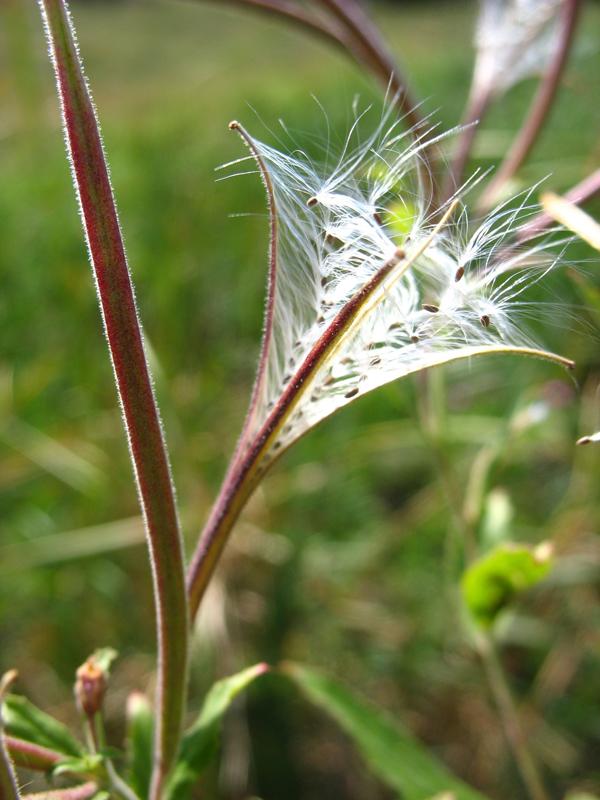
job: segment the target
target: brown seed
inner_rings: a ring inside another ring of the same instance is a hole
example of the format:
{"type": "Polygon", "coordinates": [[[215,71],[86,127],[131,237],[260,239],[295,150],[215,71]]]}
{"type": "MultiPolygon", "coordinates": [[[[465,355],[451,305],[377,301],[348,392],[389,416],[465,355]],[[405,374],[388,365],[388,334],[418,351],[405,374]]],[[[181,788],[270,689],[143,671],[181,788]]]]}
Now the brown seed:
{"type": "Polygon", "coordinates": [[[431,304],[423,304],[422,309],[430,313],[435,313],[439,312],[439,308],[437,305],[431,304]]]}
{"type": "Polygon", "coordinates": [[[489,315],[485,314],[480,317],[480,321],[482,325],[486,328],[490,326],[491,322],[489,315]]]}
{"type": "Polygon", "coordinates": [[[355,389],[352,389],[346,393],[345,393],[344,397],[349,399],[355,396],[359,393],[359,389],[357,388],[353,388],[355,389]]]}
{"type": "Polygon", "coordinates": [[[371,366],[375,366],[381,363],[381,358],[379,357],[375,357],[369,362],[371,366]]]}
{"type": "Polygon", "coordinates": [[[317,197],[313,196],[307,200],[307,206],[311,207],[315,206],[318,202],[318,201],[317,197]]]}
{"type": "Polygon", "coordinates": [[[576,441],[576,445],[586,445],[592,442],[592,440],[590,436],[583,436],[576,441]]]}
{"type": "Polygon", "coordinates": [[[455,274],[455,282],[459,282],[462,278],[464,275],[465,271],[464,267],[460,266],[457,270],[455,274]]]}
{"type": "Polygon", "coordinates": [[[382,218],[379,213],[375,211],[373,214],[373,217],[377,224],[381,226],[383,225],[383,221],[382,218]]]}
{"type": "Polygon", "coordinates": [[[417,335],[413,335],[409,338],[411,338],[411,342],[415,344],[419,342],[420,340],[418,336],[417,335]]]}

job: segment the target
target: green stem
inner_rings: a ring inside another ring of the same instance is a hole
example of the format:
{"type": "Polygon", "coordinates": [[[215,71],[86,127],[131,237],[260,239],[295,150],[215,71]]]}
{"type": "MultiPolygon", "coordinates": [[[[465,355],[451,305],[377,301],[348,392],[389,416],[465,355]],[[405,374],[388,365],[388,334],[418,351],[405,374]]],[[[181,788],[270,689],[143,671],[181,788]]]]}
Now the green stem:
{"type": "Polygon", "coordinates": [[[181,734],[187,678],[188,640],[188,621],[182,543],[168,458],[146,358],[133,290],[97,120],[76,48],[74,32],[65,0],[39,0],[45,24],[57,82],[69,155],[100,304],[146,527],[154,585],[158,647],[157,727],[151,800],[158,800],[167,773],[176,755],[181,734]]]}
{"type": "Polygon", "coordinates": [[[504,671],[492,640],[487,636],[480,634],[477,638],[477,645],[494,699],[496,703],[502,722],[504,731],[508,744],[511,749],[523,781],[531,800],[549,800],[536,763],[527,745],[527,740],[521,725],[518,712],[507,680],[504,671]]]}

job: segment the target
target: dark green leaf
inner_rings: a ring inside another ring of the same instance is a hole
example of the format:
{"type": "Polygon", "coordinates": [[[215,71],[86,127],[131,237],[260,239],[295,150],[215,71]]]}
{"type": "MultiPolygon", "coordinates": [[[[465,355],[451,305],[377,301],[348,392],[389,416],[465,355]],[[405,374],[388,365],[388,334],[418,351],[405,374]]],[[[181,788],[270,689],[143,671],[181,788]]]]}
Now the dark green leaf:
{"type": "Polygon", "coordinates": [[[9,734],[72,756],[80,756],[83,752],[83,748],[64,725],[32,704],[29,700],[22,696],[10,694],[5,698],[3,715],[6,732],[9,734]]]}
{"type": "Polygon", "coordinates": [[[216,753],[218,746],[221,720],[235,697],[257,678],[268,670],[267,664],[261,663],[220,681],[213,685],[206,698],[197,721],[184,737],[174,771],[168,785],[166,795],[167,800],[186,800],[199,777],[216,753]]]}
{"type": "Polygon", "coordinates": [[[341,685],[326,677],[301,665],[287,663],[282,671],[297,684],[309,700],[329,714],[352,740],[374,774],[389,786],[398,791],[405,800],[426,800],[440,794],[451,793],[456,800],[484,800],[484,796],[457,778],[405,729],[381,710],[357,698],[341,685]]]}

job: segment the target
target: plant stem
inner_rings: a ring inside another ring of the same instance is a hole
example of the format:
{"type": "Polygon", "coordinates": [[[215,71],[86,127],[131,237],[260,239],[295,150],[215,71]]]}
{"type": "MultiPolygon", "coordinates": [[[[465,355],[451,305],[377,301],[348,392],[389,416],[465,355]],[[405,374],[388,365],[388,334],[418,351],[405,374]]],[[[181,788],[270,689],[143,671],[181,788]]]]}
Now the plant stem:
{"type": "Polygon", "coordinates": [[[479,130],[479,123],[489,107],[491,96],[489,91],[476,90],[472,86],[471,95],[461,125],[462,129],[459,135],[456,150],[445,180],[442,195],[445,199],[451,198],[461,185],[464,177],[466,166],[469,160],[476,135],[479,130]]]}
{"type": "Polygon", "coordinates": [[[45,792],[38,792],[21,796],[23,800],[88,800],[93,797],[98,793],[99,789],[98,785],[93,782],[88,782],[79,786],[56,790],[52,790],[45,792]]]}
{"type": "Polygon", "coordinates": [[[531,800],[549,800],[545,789],[536,763],[527,745],[527,741],[521,725],[518,712],[502,666],[496,652],[494,644],[490,637],[479,634],[477,638],[477,646],[488,678],[488,682],[500,714],[506,738],[511,749],[523,781],[531,800]]]}
{"type": "MultiPolygon", "coordinates": [[[[229,0],[239,5],[247,5],[262,11],[276,14],[315,33],[338,46],[358,64],[366,67],[385,91],[404,119],[417,141],[427,133],[427,126],[410,91],[406,80],[386,46],[377,28],[356,0],[314,0],[325,7],[333,16],[332,20],[306,13],[301,7],[287,0],[229,0]]],[[[434,146],[430,145],[422,150],[421,154],[423,163],[420,167],[420,177],[431,205],[435,203],[436,183],[433,166],[436,158],[434,146]]]]}
{"type": "Polygon", "coordinates": [[[0,679],[0,800],[20,800],[20,794],[17,779],[3,733],[3,727],[2,708],[4,697],[10,686],[17,677],[17,673],[14,669],[3,675],[0,679]]]}
{"type": "Polygon", "coordinates": [[[542,79],[527,116],[508,153],[493,179],[489,182],[478,203],[479,209],[485,211],[492,206],[502,187],[518,170],[526,159],[534,145],[542,129],[550,111],[557,93],[561,76],[565,67],[572,42],[581,4],[579,0],[563,0],[560,37],[554,57],[542,79]]]}
{"type": "Polygon", "coordinates": [[[188,621],[181,536],[169,463],[145,353],[132,285],[97,121],[76,49],[74,29],[64,0],[40,0],[56,77],[69,155],[100,304],[146,527],[154,585],[158,645],[157,732],[155,746],[152,800],[160,798],[162,784],[178,749],[185,703],[188,650],[188,621]]]}
{"type": "Polygon", "coordinates": [[[11,736],[5,736],[4,741],[7,749],[15,765],[32,770],[46,772],[50,770],[60,761],[64,759],[64,755],[58,752],[42,746],[11,736]]]}
{"type": "MultiPolygon", "coordinates": [[[[600,194],[600,167],[573,187],[567,192],[563,194],[564,198],[575,204],[580,205],[592,199],[600,194]]],[[[523,243],[528,241],[538,235],[555,222],[553,218],[544,211],[537,215],[527,224],[521,229],[518,238],[518,242],[523,243]]]]}

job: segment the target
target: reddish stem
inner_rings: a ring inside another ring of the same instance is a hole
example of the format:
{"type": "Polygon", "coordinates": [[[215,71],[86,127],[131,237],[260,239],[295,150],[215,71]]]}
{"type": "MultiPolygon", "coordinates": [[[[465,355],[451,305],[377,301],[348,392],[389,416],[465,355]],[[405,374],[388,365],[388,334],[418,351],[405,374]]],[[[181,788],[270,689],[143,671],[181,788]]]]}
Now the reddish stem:
{"type": "MultiPolygon", "coordinates": [[[[600,195],[600,169],[597,169],[567,192],[563,194],[564,198],[575,204],[580,205],[600,195]]],[[[528,241],[538,235],[547,228],[556,222],[547,212],[542,212],[534,217],[530,222],[523,226],[519,233],[518,240],[521,243],[528,241]]]]}
{"type": "Polygon", "coordinates": [[[45,792],[39,792],[23,795],[21,800],[88,800],[93,797],[98,793],[99,789],[98,785],[93,782],[88,782],[79,786],[56,790],[52,790],[45,792]]]}
{"type": "Polygon", "coordinates": [[[7,749],[15,765],[21,767],[37,771],[41,771],[45,772],[51,770],[57,763],[65,758],[64,754],[58,752],[31,742],[7,735],[4,739],[7,749]]]}
{"type": "Polygon", "coordinates": [[[538,138],[551,109],[559,87],[560,79],[567,61],[581,5],[580,0],[563,0],[562,17],[560,37],[555,54],[542,80],[531,105],[530,110],[507,155],[494,177],[487,186],[479,201],[480,209],[485,210],[490,208],[502,187],[518,170],[525,161],[538,138]]]}
{"type": "Polygon", "coordinates": [[[132,285],[97,120],[78,56],[73,29],[65,0],[40,0],[56,77],[72,170],[118,390],[146,528],[153,576],[158,644],[157,732],[152,800],[159,797],[164,778],[177,752],[184,710],[187,672],[188,630],[182,543],[169,464],[145,353],[132,285]]]}

